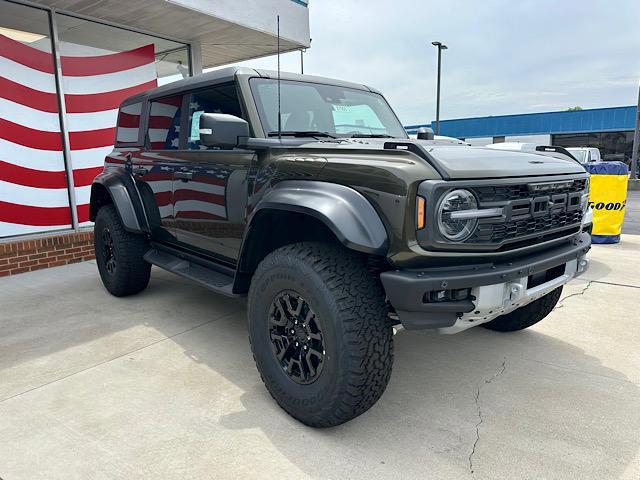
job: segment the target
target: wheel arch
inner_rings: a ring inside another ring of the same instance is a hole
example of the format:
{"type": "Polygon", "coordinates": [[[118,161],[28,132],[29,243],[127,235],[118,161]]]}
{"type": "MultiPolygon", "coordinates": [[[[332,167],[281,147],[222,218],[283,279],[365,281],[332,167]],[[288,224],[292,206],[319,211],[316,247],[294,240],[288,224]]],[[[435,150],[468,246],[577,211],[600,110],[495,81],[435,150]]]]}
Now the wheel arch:
{"type": "Polygon", "coordinates": [[[263,197],[251,214],[242,244],[234,289],[235,293],[245,293],[248,289],[251,277],[261,260],[272,251],[288,244],[306,241],[324,241],[342,244],[347,248],[360,252],[380,256],[386,254],[388,245],[387,233],[381,220],[374,208],[363,195],[352,188],[337,184],[314,181],[283,181],[278,184],[263,197]]]}
{"type": "Polygon", "coordinates": [[[89,219],[94,222],[99,209],[104,205],[113,204],[125,229],[131,232],[140,233],[148,231],[144,209],[133,180],[129,174],[121,168],[117,171],[108,171],[103,172],[96,177],[92,185],[91,190],[89,213],[89,219]]]}

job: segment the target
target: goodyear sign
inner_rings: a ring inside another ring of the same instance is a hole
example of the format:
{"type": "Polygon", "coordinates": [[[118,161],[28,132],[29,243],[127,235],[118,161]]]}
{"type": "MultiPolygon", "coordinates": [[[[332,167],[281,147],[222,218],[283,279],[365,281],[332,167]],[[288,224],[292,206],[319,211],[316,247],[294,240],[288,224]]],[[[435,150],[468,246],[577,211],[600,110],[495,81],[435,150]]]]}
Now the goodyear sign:
{"type": "Polygon", "coordinates": [[[590,181],[591,186],[589,204],[593,211],[593,224],[592,239],[593,243],[619,243],[626,205],[628,177],[628,166],[621,162],[593,162],[584,164],[585,169],[591,174],[590,181]]]}

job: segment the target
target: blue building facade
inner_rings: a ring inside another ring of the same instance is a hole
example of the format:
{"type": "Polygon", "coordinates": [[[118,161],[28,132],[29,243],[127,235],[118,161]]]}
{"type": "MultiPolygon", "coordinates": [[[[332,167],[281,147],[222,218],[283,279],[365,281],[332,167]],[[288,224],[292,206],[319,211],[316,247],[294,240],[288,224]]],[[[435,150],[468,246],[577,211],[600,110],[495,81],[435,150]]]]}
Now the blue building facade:
{"type": "MultiPolygon", "coordinates": [[[[571,111],[564,111],[445,120],[440,120],[440,134],[463,139],[473,144],[482,145],[507,141],[532,141],[568,147],[589,146],[600,148],[603,155],[623,154],[630,158],[637,111],[637,106],[624,106],[571,111]]],[[[432,127],[432,123],[423,125],[411,125],[405,127],[408,133],[415,133],[418,128],[424,126],[432,127]]]]}

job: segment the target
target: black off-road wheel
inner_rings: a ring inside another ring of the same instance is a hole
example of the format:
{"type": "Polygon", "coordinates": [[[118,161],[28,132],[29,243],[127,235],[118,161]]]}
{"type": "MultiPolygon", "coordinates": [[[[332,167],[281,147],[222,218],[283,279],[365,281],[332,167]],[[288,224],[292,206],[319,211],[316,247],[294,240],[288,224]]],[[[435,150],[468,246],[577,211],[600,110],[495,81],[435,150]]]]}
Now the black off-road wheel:
{"type": "Polygon", "coordinates": [[[120,297],[138,293],[147,287],[150,276],[151,265],[143,259],[144,254],[149,250],[149,245],[146,239],[141,235],[134,234],[125,230],[113,205],[102,206],[98,213],[94,227],[94,240],[96,260],[101,278],[105,287],[112,295],[120,297]]]}
{"type": "Polygon", "coordinates": [[[560,287],[542,297],[526,305],[482,325],[486,328],[496,331],[505,332],[511,332],[525,329],[543,320],[555,307],[560,299],[563,289],[560,287]]]}
{"type": "Polygon", "coordinates": [[[366,258],[337,245],[317,243],[301,243],[283,247],[269,254],[259,265],[251,283],[248,302],[249,336],[256,365],[270,394],[286,412],[306,425],[314,427],[331,427],[347,422],[368,410],[382,396],[390,377],[393,360],[393,338],[382,284],[367,269],[366,258]]]}

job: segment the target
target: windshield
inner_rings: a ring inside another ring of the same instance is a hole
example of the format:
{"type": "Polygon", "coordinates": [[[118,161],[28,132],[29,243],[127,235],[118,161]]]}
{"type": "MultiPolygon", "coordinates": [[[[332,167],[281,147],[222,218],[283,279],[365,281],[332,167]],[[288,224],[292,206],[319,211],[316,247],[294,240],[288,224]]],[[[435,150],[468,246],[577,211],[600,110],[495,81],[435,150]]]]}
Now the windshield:
{"type": "MultiPolygon", "coordinates": [[[[380,137],[407,138],[406,132],[389,106],[381,95],[371,92],[331,85],[292,81],[281,81],[281,119],[283,135],[340,137],[380,137]]],[[[265,133],[270,137],[278,134],[278,116],[277,79],[252,78],[250,82],[251,88],[265,133]]]]}
{"type": "Polygon", "coordinates": [[[568,149],[569,152],[580,162],[585,162],[586,152],[585,150],[573,149],[568,149]]]}

